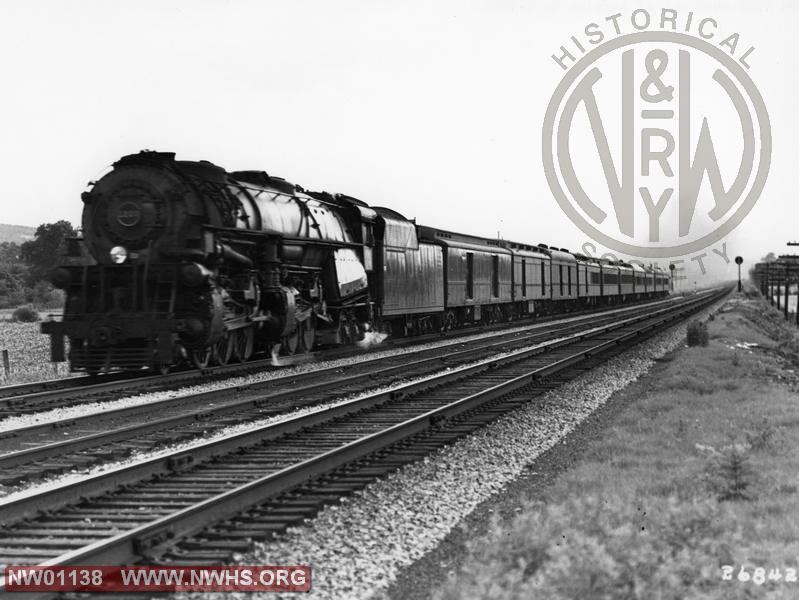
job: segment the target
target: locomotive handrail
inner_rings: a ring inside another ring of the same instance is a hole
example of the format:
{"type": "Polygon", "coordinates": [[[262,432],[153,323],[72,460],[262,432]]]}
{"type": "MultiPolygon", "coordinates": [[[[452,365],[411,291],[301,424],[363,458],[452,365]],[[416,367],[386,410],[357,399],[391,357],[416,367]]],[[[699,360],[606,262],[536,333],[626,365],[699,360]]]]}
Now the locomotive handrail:
{"type": "MultiPolygon", "coordinates": [[[[264,231],[257,231],[207,225],[202,226],[207,231],[234,234],[238,237],[267,238],[272,238],[277,241],[306,244],[311,240],[315,246],[324,246],[346,248],[353,248],[372,247],[371,245],[357,242],[350,242],[291,236],[287,236],[279,233],[264,231]]],[[[238,239],[236,243],[241,243],[238,239]]]]}

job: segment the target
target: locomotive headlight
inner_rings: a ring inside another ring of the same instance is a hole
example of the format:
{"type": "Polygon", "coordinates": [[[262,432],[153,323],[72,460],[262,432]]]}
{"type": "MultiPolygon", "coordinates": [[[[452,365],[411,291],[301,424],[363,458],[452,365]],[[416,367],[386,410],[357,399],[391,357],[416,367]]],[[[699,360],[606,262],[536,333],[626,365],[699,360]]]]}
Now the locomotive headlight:
{"type": "Polygon", "coordinates": [[[112,262],[116,264],[120,264],[124,263],[128,256],[127,250],[122,246],[115,246],[110,250],[109,255],[112,262]]]}

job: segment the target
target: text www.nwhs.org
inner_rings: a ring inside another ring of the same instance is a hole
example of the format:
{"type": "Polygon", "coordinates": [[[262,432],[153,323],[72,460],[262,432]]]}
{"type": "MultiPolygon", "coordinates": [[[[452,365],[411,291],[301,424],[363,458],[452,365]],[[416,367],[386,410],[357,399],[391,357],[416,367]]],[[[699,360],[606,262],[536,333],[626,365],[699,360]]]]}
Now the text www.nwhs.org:
{"type": "Polygon", "coordinates": [[[4,592],[50,591],[55,592],[170,592],[175,591],[198,592],[252,591],[273,592],[308,592],[311,588],[311,570],[310,566],[144,566],[77,566],[71,567],[19,566],[6,566],[4,573],[4,592]]]}

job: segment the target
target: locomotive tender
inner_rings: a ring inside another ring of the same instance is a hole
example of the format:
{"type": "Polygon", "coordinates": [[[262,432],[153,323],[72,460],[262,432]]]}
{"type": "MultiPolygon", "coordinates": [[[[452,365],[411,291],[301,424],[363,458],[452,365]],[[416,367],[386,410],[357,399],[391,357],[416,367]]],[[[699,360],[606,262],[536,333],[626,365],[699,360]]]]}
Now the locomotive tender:
{"type": "Polygon", "coordinates": [[[180,161],[171,153],[145,151],[122,158],[83,194],[83,237],[68,240],[66,253],[51,280],[67,294],[63,320],[43,322],[41,330],[51,336],[52,360],[65,361],[65,339],[69,340],[71,370],[95,373],[112,369],[167,368],[186,358],[198,367],[247,360],[256,349],[273,349],[278,343],[283,354],[309,351],[317,344],[353,343],[371,329],[406,334],[451,328],[474,322],[486,323],[598,304],[611,304],[667,295],[671,283],[663,270],[587,257],[552,247],[488,239],[418,225],[389,208],[372,207],[350,196],[307,191],[282,179],[260,171],[229,172],[209,162],[180,161]]]}

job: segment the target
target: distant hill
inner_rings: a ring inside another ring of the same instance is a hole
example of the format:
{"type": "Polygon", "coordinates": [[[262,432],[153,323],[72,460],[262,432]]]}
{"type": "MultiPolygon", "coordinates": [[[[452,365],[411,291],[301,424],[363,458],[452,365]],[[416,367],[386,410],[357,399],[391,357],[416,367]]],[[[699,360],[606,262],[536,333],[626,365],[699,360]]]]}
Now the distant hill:
{"type": "Polygon", "coordinates": [[[14,225],[4,224],[0,223],[0,243],[5,242],[15,242],[19,244],[32,239],[37,228],[28,226],[14,225]]]}

